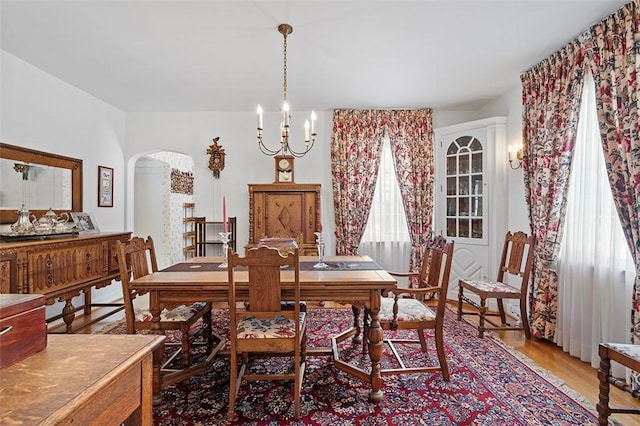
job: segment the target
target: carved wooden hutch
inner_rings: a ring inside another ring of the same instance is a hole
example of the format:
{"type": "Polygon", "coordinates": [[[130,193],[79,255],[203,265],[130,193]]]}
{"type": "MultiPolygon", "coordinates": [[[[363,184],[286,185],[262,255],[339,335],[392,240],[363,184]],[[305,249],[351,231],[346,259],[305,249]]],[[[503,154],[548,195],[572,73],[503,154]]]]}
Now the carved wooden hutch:
{"type": "Polygon", "coordinates": [[[320,217],[320,196],[321,186],[317,184],[275,183],[271,184],[248,184],[249,200],[249,241],[244,250],[255,246],[263,238],[273,238],[290,237],[296,239],[299,245],[301,255],[317,255],[316,238],[313,233],[319,231],[320,217]]]}

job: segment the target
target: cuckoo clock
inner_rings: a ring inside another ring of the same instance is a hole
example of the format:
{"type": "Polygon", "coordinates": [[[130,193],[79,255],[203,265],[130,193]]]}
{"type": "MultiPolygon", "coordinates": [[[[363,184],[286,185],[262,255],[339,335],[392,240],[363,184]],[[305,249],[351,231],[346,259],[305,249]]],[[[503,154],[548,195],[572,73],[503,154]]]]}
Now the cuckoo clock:
{"type": "Polygon", "coordinates": [[[214,143],[207,148],[207,152],[210,156],[209,163],[208,167],[213,173],[214,178],[220,178],[220,171],[224,169],[225,165],[225,156],[226,156],[224,148],[218,144],[219,137],[212,139],[214,143]]]}

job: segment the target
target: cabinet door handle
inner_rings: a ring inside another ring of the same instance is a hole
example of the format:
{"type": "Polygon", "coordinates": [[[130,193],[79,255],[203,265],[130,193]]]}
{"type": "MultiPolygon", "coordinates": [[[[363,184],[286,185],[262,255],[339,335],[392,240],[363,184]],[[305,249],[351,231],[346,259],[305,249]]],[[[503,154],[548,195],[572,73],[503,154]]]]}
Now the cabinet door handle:
{"type": "Polygon", "coordinates": [[[7,333],[11,331],[13,327],[10,324],[9,326],[5,326],[1,331],[0,329],[0,336],[7,333]]]}

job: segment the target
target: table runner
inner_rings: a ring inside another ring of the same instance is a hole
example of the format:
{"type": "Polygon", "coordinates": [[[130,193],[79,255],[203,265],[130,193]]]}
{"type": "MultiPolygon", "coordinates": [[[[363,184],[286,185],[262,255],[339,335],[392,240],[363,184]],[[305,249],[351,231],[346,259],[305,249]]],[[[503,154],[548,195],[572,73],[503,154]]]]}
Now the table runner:
{"type": "MultiPolygon", "coordinates": [[[[166,272],[209,271],[227,270],[224,268],[219,268],[220,262],[184,262],[173,265],[161,270],[161,272],[166,272]]],[[[379,270],[383,269],[374,261],[351,261],[349,262],[324,262],[329,266],[326,268],[316,270],[329,271],[360,270],[379,270]]],[[[314,265],[318,262],[314,260],[315,261],[300,261],[300,271],[308,271],[315,270],[314,265]]],[[[246,269],[246,267],[238,267],[235,269],[239,270],[246,269]]]]}

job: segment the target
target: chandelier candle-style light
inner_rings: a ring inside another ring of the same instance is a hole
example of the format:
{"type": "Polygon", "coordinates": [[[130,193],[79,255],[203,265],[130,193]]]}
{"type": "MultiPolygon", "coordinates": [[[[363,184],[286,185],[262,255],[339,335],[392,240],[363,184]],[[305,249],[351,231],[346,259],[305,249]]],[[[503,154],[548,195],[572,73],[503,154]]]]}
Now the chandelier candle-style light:
{"type": "Polygon", "coordinates": [[[281,117],[280,130],[281,136],[279,148],[272,150],[265,146],[263,142],[263,112],[262,107],[258,104],[257,111],[257,141],[260,148],[263,153],[270,156],[280,155],[290,155],[298,158],[302,157],[312,148],[317,136],[315,127],[316,123],[316,114],[312,110],[310,121],[305,119],[304,128],[304,133],[305,149],[302,151],[294,151],[289,144],[289,138],[290,118],[289,105],[287,102],[287,36],[294,31],[291,25],[283,23],[278,26],[278,31],[284,36],[283,51],[283,99],[284,101],[281,110],[281,117]]]}

